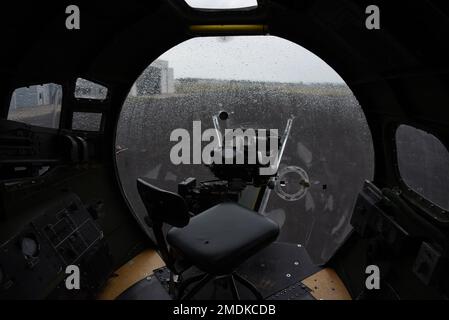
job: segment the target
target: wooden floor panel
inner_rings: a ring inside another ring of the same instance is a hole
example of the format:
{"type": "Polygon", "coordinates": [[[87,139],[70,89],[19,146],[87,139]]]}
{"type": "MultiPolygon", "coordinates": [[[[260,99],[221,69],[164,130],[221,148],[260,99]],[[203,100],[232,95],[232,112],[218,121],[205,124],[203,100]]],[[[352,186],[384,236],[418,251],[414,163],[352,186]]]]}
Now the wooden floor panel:
{"type": "MultiPolygon", "coordinates": [[[[113,276],[108,281],[105,287],[96,299],[103,300],[112,300],[118,297],[120,294],[140,280],[152,274],[154,269],[164,266],[164,263],[156,251],[149,249],[142,252],[117,270],[113,276]]],[[[311,291],[311,295],[316,299],[321,300],[352,300],[348,292],[343,283],[336,273],[331,268],[326,268],[303,280],[302,283],[308,287],[311,291]]]]}
{"type": "Polygon", "coordinates": [[[345,286],[335,271],[329,268],[326,268],[303,280],[302,283],[306,285],[311,290],[311,294],[315,299],[322,300],[351,300],[351,297],[345,286]]]}
{"type": "Polygon", "coordinates": [[[97,297],[100,300],[113,300],[128,288],[140,280],[152,274],[154,269],[164,266],[164,263],[156,251],[149,249],[142,252],[117,270],[113,276],[108,281],[105,287],[97,297]]]}

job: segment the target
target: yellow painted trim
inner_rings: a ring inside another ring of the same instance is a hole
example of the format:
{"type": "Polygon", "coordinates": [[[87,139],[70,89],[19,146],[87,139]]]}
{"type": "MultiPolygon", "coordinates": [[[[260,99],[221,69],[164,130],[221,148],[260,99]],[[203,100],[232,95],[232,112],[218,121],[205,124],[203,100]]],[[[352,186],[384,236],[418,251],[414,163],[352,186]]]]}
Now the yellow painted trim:
{"type": "Polygon", "coordinates": [[[318,272],[303,280],[302,283],[308,287],[311,291],[310,293],[315,299],[322,300],[351,300],[351,297],[344,284],[334,270],[330,268],[326,268],[318,272]]]}
{"type": "Polygon", "coordinates": [[[156,251],[149,249],[142,252],[118,269],[108,281],[103,289],[96,298],[99,300],[112,300],[116,298],[127,289],[139,281],[152,274],[154,269],[164,266],[164,263],[156,251]]]}

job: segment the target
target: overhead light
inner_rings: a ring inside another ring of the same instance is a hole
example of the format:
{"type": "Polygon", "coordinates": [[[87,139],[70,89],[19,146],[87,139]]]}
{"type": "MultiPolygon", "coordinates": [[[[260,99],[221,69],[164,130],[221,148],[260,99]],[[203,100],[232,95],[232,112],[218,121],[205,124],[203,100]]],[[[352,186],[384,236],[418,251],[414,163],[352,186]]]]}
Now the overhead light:
{"type": "Polygon", "coordinates": [[[184,0],[190,7],[197,9],[214,9],[218,10],[235,9],[239,9],[256,8],[258,5],[257,0],[184,0]]]}

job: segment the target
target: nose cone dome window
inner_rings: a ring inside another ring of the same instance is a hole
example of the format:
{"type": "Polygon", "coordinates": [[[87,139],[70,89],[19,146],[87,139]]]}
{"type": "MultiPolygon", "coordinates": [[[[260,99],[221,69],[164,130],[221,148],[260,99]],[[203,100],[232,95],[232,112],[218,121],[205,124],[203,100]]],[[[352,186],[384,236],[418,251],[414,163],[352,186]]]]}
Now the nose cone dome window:
{"type": "MultiPolygon", "coordinates": [[[[207,144],[203,139],[195,149],[193,142],[196,130],[203,134],[208,129],[222,132],[227,128],[274,130],[282,151],[278,167],[278,176],[259,204],[260,212],[279,223],[281,231],[278,241],[304,245],[315,263],[323,263],[329,260],[351,231],[350,220],[355,200],[365,179],[371,179],[373,174],[373,153],[371,136],[362,110],[356,98],[340,76],[320,58],[298,45],[284,39],[272,36],[192,38],[167,51],[144,70],[131,89],[123,107],[117,129],[116,144],[116,160],[123,189],[138,221],[151,238],[153,233],[144,222],[145,210],[136,189],[136,177],[148,177],[158,187],[177,192],[179,183],[191,176],[206,184],[224,174],[245,175],[249,171],[232,173],[213,170],[204,163],[201,154],[207,144]],[[189,163],[173,163],[172,155],[177,154],[173,149],[184,133],[191,139],[188,157],[189,163]]],[[[250,186],[243,191],[239,201],[250,208],[257,202],[252,191],[258,187],[250,186]]],[[[230,155],[224,152],[223,156],[237,157],[239,150],[230,155]]]]}

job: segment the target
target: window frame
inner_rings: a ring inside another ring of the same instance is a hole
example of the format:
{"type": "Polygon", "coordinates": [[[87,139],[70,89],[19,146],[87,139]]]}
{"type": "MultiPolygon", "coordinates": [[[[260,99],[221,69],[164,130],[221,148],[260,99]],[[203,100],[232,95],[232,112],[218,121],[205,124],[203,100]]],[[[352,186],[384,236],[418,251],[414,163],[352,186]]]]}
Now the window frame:
{"type": "Polygon", "coordinates": [[[67,111],[69,113],[67,121],[67,129],[74,132],[92,135],[103,135],[106,129],[106,125],[109,118],[112,96],[111,87],[103,82],[95,80],[95,79],[81,75],[78,75],[70,80],[70,84],[67,90],[69,92],[68,97],[72,102],[71,108],[67,111]],[[94,83],[103,87],[108,91],[104,99],[96,99],[77,97],[75,96],[75,92],[78,78],[80,79],[94,83]],[[73,129],[73,118],[75,113],[97,113],[101,114],[101,119],[100,126],[98,131],[90,131],[75,129],[73,129]]]}

